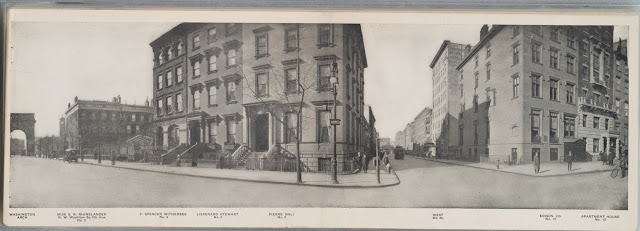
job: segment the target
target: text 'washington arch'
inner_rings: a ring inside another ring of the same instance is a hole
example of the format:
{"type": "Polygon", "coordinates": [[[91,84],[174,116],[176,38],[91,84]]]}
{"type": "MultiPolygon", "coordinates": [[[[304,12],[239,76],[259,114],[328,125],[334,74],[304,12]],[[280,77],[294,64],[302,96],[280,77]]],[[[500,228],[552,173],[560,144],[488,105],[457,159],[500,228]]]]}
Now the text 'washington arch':
{"type": "Polygon", "coordinates": [[[20,130],[24,132],[26,136],[27,147],[26,154],[32,156],[35,154],[35,135],[34,130],[36,119],[35,121],[34,113],[10,113],[10,132],[13,132],[15,130],[20,130]]]}

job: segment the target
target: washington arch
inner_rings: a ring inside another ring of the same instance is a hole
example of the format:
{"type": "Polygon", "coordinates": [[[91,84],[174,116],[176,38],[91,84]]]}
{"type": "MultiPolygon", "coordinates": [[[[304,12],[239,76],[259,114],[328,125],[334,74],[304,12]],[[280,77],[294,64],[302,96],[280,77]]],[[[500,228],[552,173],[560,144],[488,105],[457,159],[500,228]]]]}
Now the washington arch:
{"type": "Polygon", "coordinates": [[[26,136],[27,148],[26,153],[31,156],[35,155],[35,135],[34,130],[36,119],[35,121],[34,113],[10,113],[10,132],[13,132],[15,130],[20,130],[24,132],[26,136]]]}

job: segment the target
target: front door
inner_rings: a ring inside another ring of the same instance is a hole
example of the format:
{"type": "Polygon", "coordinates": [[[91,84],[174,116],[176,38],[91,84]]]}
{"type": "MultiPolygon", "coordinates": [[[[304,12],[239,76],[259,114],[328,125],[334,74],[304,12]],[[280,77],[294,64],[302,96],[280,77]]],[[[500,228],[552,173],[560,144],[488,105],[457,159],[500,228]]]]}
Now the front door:
{"type": "Polygon", "coordinates": [[[201,134],[200,128],[200,124],[198,121],[194,121],[189,124],[190,140],[190,144],[192,144],[192,145],[197,143],[200,142],[200,132],[201,134]]]}
{"type": "Polygon", "coordinates": [[[269,147],[269,119],[268,114],[264,114],[256,116],[255,121],[255,141],[256,139],[255,150],[257,152],[263,152],[268,151],[269,147]]]}

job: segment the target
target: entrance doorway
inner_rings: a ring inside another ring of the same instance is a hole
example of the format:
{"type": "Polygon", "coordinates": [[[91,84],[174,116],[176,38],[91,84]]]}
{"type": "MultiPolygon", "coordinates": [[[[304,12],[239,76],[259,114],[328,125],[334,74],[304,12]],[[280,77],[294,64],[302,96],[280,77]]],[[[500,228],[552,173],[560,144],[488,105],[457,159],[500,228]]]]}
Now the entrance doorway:
{"type": "Polygon", "coordinates": [[[193,145],[200,142],[201,138],[200,137],[200,125],[199,121],[193,121],[189,123],[190,144],[193,145]]]}
{"type": "Polygon", "coordinates": [[[261,115],[257,115],[255,118],[255,123],[254,121],[255,129],[255,151],[258,152],[264,152],[268,151],[269,147],[269,119],[268,114],[263,114],[261,115]]]}

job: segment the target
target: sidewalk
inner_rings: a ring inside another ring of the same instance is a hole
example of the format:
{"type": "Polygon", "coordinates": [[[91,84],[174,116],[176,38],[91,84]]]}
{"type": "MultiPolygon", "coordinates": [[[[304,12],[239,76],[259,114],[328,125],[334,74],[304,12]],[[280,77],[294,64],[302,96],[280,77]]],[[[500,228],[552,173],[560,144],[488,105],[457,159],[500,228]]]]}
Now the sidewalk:
{"type": "Polygon", "coordinates": [[[330,173],[302,173],[302,177],[303,183],[296,183],[296,172],[262,171],[226,169],[220,169],[204,167],[181,167],[161,165],[155,165],[147,163],[125,162],[116,162],[116,165],[111,165],[111,160],[103,160],[99,164],[97,160],[85,158],[83,162],[79,160],[79,163],[109,167],[169,174],[216,179],[233,180],[253,182],[284,184],[325,187],[348,188],[369,188],[395,186],[401,183],[395,172],[387,173],[381,170],[380,177],[381,184],[377,184],[377,178],[374,170],[366,173],[343,175],[338,175],[339,184],[331,184],[331,177],[330,173]]]}
{"type": "Polygon", "coordinates": [[[567,163],[559,163],[555,162],[541,163],[540,168],[540,172],[535,174],[533,164],[508,165],[501,162],[499,170],[497,167],[497,163],[490,163],[482,162],[484,163],[469,162],[454,160],[438,159],[440,160],[409,156],[410,158],[421,159],[437,162],[464,166],[484,169],[511,173],[516,174],[538,177],[572,175],[576,174],[611,171],[615,166],[602,165],[602,162],[573,162],[571,172],[568,171],[567,163]]]}

